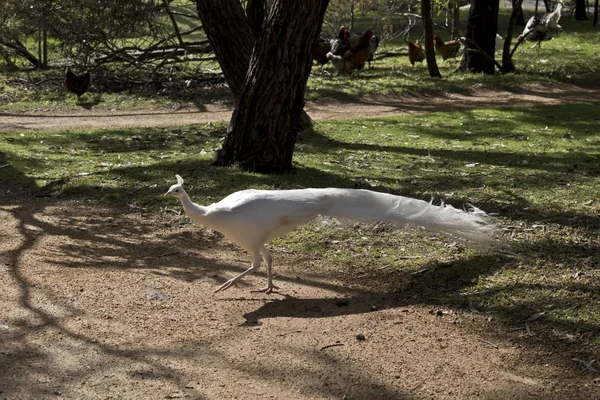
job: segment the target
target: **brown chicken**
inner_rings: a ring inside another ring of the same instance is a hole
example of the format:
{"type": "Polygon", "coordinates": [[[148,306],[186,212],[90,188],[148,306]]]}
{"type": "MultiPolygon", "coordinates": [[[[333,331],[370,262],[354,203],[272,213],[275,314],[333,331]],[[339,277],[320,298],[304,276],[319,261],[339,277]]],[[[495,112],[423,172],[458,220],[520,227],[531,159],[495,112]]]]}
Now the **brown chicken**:
{"type": "Polygon", "coordinates": [[[73,93],[77,95],[77,101],[79,101],[81,95],[83,95],[89,89],[90,81],[90,73],[86,71],[84,74],[77,75],[70,70],[71,69],[67,67],[65,77],[65,85],[68,90],[73,93]]]}
{"type": "Polygon", "coordinates": [[[408,53],[409,61],[414,68],[414,66],[415,62],[419,62],[422,63],[425,59],[425,53],[421,45],[418,40],[415,42],[408,41],[408,53]]]}
{"type": "Polygon", "coordinates": [[[461,41],[456,40],[445,42],[441,39],[434,35],[433,37],[434,45],[436,52],[442,56],[443,61],[449,58],[455,58],[457,55],[461,47],[461,41]]]}
{"type": "Polygon", "coordinates": [[[343,57],[346,69],[349,70],[362,70],[367,62],[371,56],[371,47],[370,43],[373,36],[373,32],[369,30],[363,34],[358,42],[355,46],[351,46],[346,52],[343,57]]]}

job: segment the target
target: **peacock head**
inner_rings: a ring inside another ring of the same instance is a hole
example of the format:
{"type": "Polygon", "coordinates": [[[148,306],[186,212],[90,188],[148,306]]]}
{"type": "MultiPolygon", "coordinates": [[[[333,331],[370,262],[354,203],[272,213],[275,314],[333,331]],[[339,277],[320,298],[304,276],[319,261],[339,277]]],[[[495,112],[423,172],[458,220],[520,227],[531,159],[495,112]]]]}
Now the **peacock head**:
{"type": "Polygon", "coordinates": [[[177,180],[177,184],[172,185],[164,196],[168,196],[168,195],[180,198],[185,194],[185,192],[182,185],[183,185],[183,180],[180,175],[176,175],[177,180]]]}

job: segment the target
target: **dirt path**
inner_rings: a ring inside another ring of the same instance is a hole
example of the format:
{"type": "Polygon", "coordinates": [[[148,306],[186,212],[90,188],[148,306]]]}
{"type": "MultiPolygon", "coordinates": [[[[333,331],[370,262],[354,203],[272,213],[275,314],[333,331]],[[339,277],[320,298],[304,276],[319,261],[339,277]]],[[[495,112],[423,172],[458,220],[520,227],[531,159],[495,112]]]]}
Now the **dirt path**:
{"type": "MultiPolygon", "coordinates": [[[[481,91],[468,94],[451,93],[432,97],[424,96],[406,96],[395,98],[383,97],[360,100],[352,103],[310,102],[306,105],[306,111],[314,120],[343,119],[361,117],[374,117],[416,114],[435,111],[461,110],[477,108],[512,106],[529,106],[537,104],[554,104],[577,101],[600,101],[600,91],[573,85],[557,84],[550,86],[532,86],[515,91],[481,91]]],[[[178,126],[209,122],[224,121],[230,119],[232,110],[230,106],[206,104],[193,108],[171,109],[118,110],[95,109],[89,110],[40,112],[19,114],[0,113],[0,132],[40,130],[59,130],[178,126]]]]}
{"type": "MultiPolygon", "coordinates": [[[[314,257],[297,255],[285,249],[274,249],[277,293],[270,295],[250,293],[250,289],[264,286],[264,270],[224,293],[212,294],[213,289],[248,266],[248,255],[212,232],[183,222],[184,218],[100,207],[94,204],[52,199],[0,197],[0,399],[301,399],[387,400],[392,399],[597,399],[599,376],[581,370],[581,345],[543,334],[538,325],[507,327],[479,313],[437,308],[417,293],[392,292],[378,288],[369,279],[342,272],[314,257]],[[359,332],[367,340],[356,340],[359,332]]],[[[482,94],[476,98],[452,95],[431,99],[415,98],[371,100],[350,105],[309,104],[307,109],[314,119],[356,117],[359,109],[365,116],[392,115],[479,106],[525,105],[599,99],[598,92],[572,87],[556,87],[551,90],[528,89],[525,93],[482,94]]],[[[99,110],[0,117],[1,130],[69,129],[142,126],[168,126],[227,119],[230,109],[207,106],[205,110],[148,110],[123,113],[99,110]]]]}
{"type": "Polygon", "coordinates": [[[275,249],[277,293],[270,295],[250,293],[250,289],[264,286],[264,272],[249,277],[240,285],[220,294],[211,293],[218,285],[247,267],[248,255],[208,231],[167,216],[127,213],[87,204],[46,199],[29,199],[25,202],[0,197],[0,399],[200,399],[454,399],[593,399],[599,389],[592,373],[581,374],[581,365],[571,359],[579,357],[579,346],[537,336],[539,327],[508,329],[480,314],[435,308],[415,296],[356,286],[357,276],[343,274],[317,259],[275,249]],[[367,340],[356,340],[359,332],[367,340]]]}

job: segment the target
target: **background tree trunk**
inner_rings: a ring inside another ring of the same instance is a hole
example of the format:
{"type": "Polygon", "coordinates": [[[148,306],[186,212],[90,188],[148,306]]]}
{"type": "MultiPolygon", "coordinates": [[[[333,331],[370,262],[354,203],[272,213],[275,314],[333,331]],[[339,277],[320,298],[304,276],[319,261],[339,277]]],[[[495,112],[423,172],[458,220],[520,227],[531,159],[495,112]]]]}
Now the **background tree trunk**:
{"type": "Polygon", "coordinates": [[[514,29],[517,24],[519,12],[522,16],[522,4],[523,0],[515,0],[513,3],[513,10],[510,17],[506,35],[504,39],[504,45],[502,53],[502,73],[514,72],[516,69],[512,60],[512,54],[510,50],[513,34],[514,36],[514,29]]]}
{"type": "Polygon", "coordinates": [[[588,20],[586,0],[576,0],[575,11],[575,19],[578,21],[588,20]]]}
{"type": "Polygon", "coordinates": [[[469,15],[466,37],[467,38],[465,52],[461,62],[460,69],[464,71],[479,72],[483,72],[486,74],[494,74],[495,70],[494,56],[495,46],[495,41],[498,25],[498,12],[499,0],[472,0],[469,15]]]}
{"type": "Polygon", "coordinates": [[[235,92],[233,85],[237,88],[236,105],[223,147],[216,154],[215,162],[219,165],[230,165],[237,162],[243,167],[252,171],[281,173],[291,168],[293,152],[298,132],[306,126],[305,115],[303,111],[305,90],[312,65],[312,49],[318,37],[329,0],[278,0],[269,3],[264,15],[265,20],[251,52],[245,53],[250,57],[247,65],[242,53],[231,47],[232,39],[235,35],[244,47],[255,38],[238,0],[197,0],[197,7],[209,39],[213,45],[227,81],[235,92]],[[236,75],[234,80],[226,77],[228,73],[236,75]],[[241,74],[241,63],[247,67],[241,74]],[[245,78],[239,87],[240,75],[245,78]],[[230,67],[232,63],[239,64],[234,68],[230,67]],[[239,38],[245,35],[246,41],[239,38]]]}
{"type": "Polygon", "coordinates": [[[513,0],[513,13],[516,7],[517,18],[516,16],[516,25],[521,26],[525,26],[526,24],[522,8],[522,0],[521,1],[517,0],[513,0]]]}
{"type": "Polygon", "coordinates": [[[246,12],[249,24],[255,36],[258,36],[262,28],[262,24],[264,19],[265,13],[265,0],[247,0],[246,12]]]}
{"type": "Polygon", "coordinates": [[[450,7],[452,8],[452,38],[455,38],[461,36],[459,32],[460,12],[460,8],[459,1],[457,0],[452,0],[450,7]]]}
{"type": "Polygon", "coordinates": [[[433,26],[431,16],[432,9],[430,0],[422,0],[421,5],[421,14],[424,26],[425,36],[425,52],[428,70],[431,77],[441,77],[438,66],[436,60],[434,47],[433,40],[433,26]]]}
{"type": "Polygon", "coordinates": [[[204,30],[212,46],[216,56],[219,61],[225,79],[236,99],[238,98],[250,63],[250,58],[254,46],[255,38],[239,0],[197,0],[196,4],[198,13],[203,25],[204,30]]]}

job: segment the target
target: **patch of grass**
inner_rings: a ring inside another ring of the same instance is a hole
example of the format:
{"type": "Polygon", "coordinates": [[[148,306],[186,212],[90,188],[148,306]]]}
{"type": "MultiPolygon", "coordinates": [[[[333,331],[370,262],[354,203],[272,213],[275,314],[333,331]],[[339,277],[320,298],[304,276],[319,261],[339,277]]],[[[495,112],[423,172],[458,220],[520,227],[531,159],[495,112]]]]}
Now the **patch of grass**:
{"type": "Polygon", "coordinates": [[[438,306],[453,306],[481,310],[504,322],[522,327],[533,315],[544,313],[529,324],[600,345],[599,258],[600,207],[596,194],[600,192],[600,137],[597,132],[599,120],[596,103],[573,104],[433,113],[419,116],[318,122],[314,133],[300,136],[295,155],[295,171],[286,175],[269,176],[250,173],[234,168],[212,167],[212,150],[221,146],[225,124],[215,124],[169,129],[138,129],[73,132],[44,132],[4,134],[0,140],[0,188],[5,197],[21,201],[29,195],[48,196],[108,202],[118,206],[132,205],[156,213],[165,208],[178,208],[173,199],[161,197],[178,173],[184,177],[189,194],[199,203],[211,203],[236,190],[250,188],[358,187],[436,201],[443,200],[459,208],[468,202],[497,215],[502,230],[500,234],[516,254],[515,258],[477,252],[421,230],[399,231],[382,226],[368,226],[322,220],[303,226],[273,244],[297,252],[319,255],[351,285],[372,285],[376,282],[415,301],[438,306]]]}

